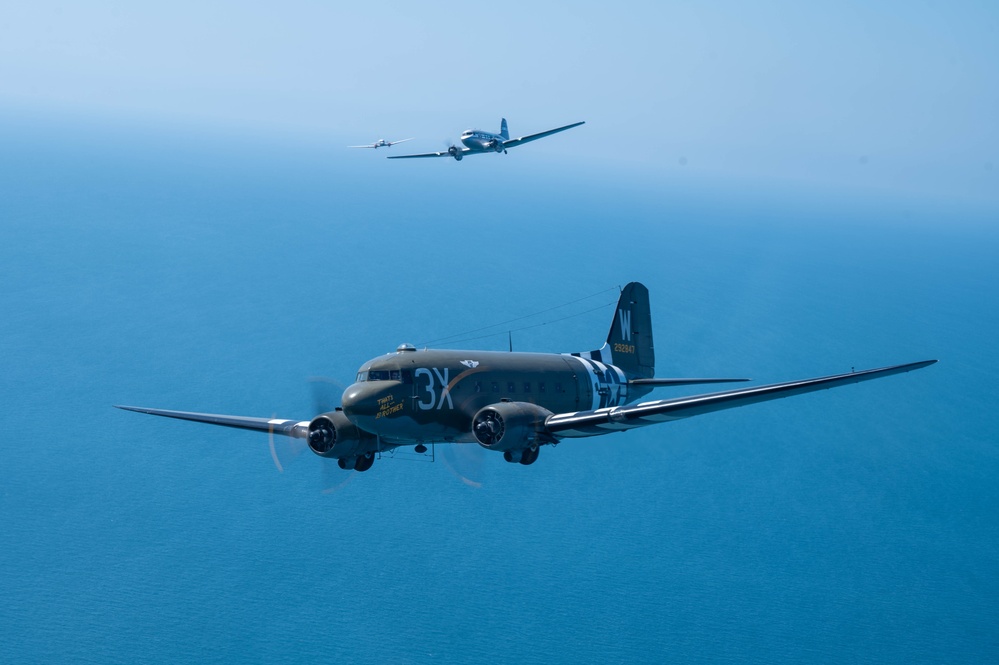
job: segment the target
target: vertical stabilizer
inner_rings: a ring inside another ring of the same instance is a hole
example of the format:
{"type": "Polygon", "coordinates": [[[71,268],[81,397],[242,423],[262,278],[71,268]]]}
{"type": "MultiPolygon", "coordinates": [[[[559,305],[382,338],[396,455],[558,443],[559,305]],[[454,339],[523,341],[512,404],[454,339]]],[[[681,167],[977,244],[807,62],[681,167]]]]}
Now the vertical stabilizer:
{"type": "Polygon", "coordinates": [[[500,135],[504,140],[508,140],[510,138],[509,135],[507,121],[504,117],[501,120],[500,135]]]}
{"type": "Polygon", "coordinates": [[[650,306],[648,289],[641,283],[633,282],[626,285],[622,290],[606,342],[602,348],[591,352],[571,354],[618,367],[626,374],[628,379],[645,378],[653,378],[655,373],[655,360],[650,306]]]}

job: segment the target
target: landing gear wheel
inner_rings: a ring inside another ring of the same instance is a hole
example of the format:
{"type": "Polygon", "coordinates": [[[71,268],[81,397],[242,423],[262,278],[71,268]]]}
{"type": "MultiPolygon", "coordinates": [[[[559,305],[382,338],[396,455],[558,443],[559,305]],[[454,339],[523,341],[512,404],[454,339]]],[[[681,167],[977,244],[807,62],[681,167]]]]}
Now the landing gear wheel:
{"type": "Polygon", "coordinates": [[[520,460],[520,464],[525,465],[531,465],[538,459],[540,448],[528,448],[523,452],[520,460]]]}
{"type": "Polygon", "coordinates": [[[358,457],[354,467],[355,471],[362,472],[367,471],[373,464],[375,457],[374,453],[368,453],[358,457]]]}

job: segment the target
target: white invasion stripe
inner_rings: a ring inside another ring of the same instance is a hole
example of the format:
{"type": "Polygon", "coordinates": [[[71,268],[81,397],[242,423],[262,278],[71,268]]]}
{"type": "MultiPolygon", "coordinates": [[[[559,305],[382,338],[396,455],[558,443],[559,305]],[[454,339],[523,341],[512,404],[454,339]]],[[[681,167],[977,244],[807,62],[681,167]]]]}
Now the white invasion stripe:
{"type": "Polygon", "coordinates": [[[579,356],[579,359],[586,369],[590,379],[590,389],[592,393],[592,401],[591,410],[595,410],[599,407],[600,401],[600,395],[598,391],[598,383],[594,367],[594,361],[579,356]]]}
{"type": "Polygon", "coordinates": [[[603,361],[608,364],[613,366],[613,357],[611,349],[609,343],[605,342],[600,350],[603,361]]]}
{"type": "Polygon", "coordinates": [[[281,425],[292,421],[285,419],[272,419],[268,421],[269,426],[270,425],[281,425]]]}

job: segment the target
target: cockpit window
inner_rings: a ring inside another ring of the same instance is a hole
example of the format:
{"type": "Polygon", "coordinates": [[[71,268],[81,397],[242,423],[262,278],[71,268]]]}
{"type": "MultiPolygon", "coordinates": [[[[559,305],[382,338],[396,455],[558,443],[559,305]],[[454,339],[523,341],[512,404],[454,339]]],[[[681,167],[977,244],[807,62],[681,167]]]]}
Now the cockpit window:
{"type": "Polygon", "coordinates": [[[406,384],[412,384],[412,374],[411,370],[401,370],[396,369],[392,370],[372,370],[359,372],[356,377],[356,382],[377,381],[400,381],[406,384]]]}

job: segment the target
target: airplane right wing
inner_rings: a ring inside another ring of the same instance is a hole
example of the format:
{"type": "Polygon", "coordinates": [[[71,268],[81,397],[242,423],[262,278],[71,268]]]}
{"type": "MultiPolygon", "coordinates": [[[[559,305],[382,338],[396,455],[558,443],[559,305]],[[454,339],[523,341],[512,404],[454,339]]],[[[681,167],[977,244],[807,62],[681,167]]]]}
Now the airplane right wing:
{"type": "Polygon", "coordinates": [[[359,145],[355,146],[346,146],[349,148],[365,148],[372,149],[377,147],[374,145],[359,145]]]}
{"type": "Polygon", "coordinates": [[[928,360],[918,362],[829,376],[678,398],[646,402],[637,404],[549,416],[544,424],[544,432],[559,438],[587,437],[621,431],[775,399],[851,384],[915,370],[934,364],[937,360],[928,360]]]}

